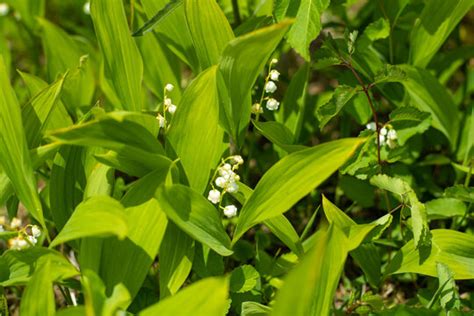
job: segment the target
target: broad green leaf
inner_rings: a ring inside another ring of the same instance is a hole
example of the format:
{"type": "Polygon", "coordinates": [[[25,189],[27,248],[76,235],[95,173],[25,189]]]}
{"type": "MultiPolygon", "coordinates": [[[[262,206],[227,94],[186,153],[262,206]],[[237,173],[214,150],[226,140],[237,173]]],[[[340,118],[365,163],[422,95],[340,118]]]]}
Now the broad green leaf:
{"type": "Polygon", "coordinates": [[[139,313],[140,316],[169,315],[183,315],[206,316],[218,316],[226,314],[228,307],[227,297],[228,295],[228,278],[206,278],[195,283],[184,289],[173,296],[165,299],[147,308],[139,313]]]}
{"type": "Polygon", "coordinates": [[[354,87],[343,85],[339,85],[335,90],[330,100],[326,103],[317,108],[317,112],[316,112],[319,122],[320,130],[335,116],[339,113],[342,109],[356,94],[359,88],[360,87],[354,87]]]}
{"type": "Polygon", "coordinates": [[[122,284],[117,284],[114,288],[111,296],[106,299],[102,312],[102,315],[107,316],[114,316],[121,312],[123,313],[130,304],[131,302],[131,298],[129,293],[126,287],[122,284]]]}
{"type": "Polygon", "coordinates": [[[150,19],[141,29],[134,33],[134,36],[138,36],[143,33],[154,29],[154,33],[161,44],[162,42],[179,57],[184,62],[190,66],[195,73],[199,73],[199,64],[198,60],[189,28],[187,24],[184,5],[185,0],[142,0],[141,2],[147,17],[150,19]]]}
{"type": "Polygon", "coordinates": [[[171,94],[171,96],[174,102],[178,102],[181,96],[180,85],[181,70],[179,61],[165,45],[159,41],[153,33],[150,33],[135,39],[145,64],[144,71],[144,82],[149,89],[160,99],[163,100],[164,96],[164,88],[166,84],[171,83],[175,88],[171,94]]]}
{"type": "Polygon", "coordinates": [[[229,42],[223,52],[219,65],[219,71],[222,76],[222,83],[219,88],[226,91],[221,92],[223,112],[220,118],[224,117],[224,125],[228,132],[237,140],[239,133],[245,129],[250,119],[251,104],[250,103],[250,93],[251,89],[267,61],[285,34],[292,22],[289,19],[278,24],[263,28],[239,37],[229,42]]]}
{"type": "Polygon", "coordinates": [[[125,211],[127,218],[128,231],[127,238],[123,240],[118,240],[115,238],[109,238],[105,240],[102,248],[99,274],[104,282],[108,293],[118,284],[121,283],[126,286],[131,297],[134,298],[138,292],[157,254],[164,236],[168,221],[165,214],[159,209],[157,201],[153,197],[157,188],[164,183],[168,175],[169,169],[163,169],[150,173],[133,184],[120,202],[126,207],[125,211]],[[122,262],[118,266],[116,262],[122,262]]]}
{"type": "Polygon", "coordinates": [[[159,252],[160,267],[159,274],[160,298],[175,294],[186,280],[191,270],[194,256],[194,240],[176,226],[173,222],[169,222],[167,226],[166,230],[159,252]]]}
{"type": "MultiPolygon", "coordinates": [[[[55,129],[67,127],[73,124],[72,120],[64,105],[60,99],[54,105],[48,118],[46,122],[45,130],[55,129]]],[[[25,83],[27,87],[29,92],[30,98],[33,98],[44,91],[50,90],[48,88],[49,84],[42,79],[34,75],[23,72],[18,71],[20,75],[25,83]]],[[[64,84],[61,89],[64,90],[64,84]]],[[[54,84],[49,87],[53,88],[54,84]]],[[[22,116],[24,116],[23,111],[22,109],[22,116]]]]}
{"type": "Polygon", "coordinates": [[[403,180],[399,178],[394,177],[390,177],[386,175],[376,175],[370,179],[370,183],[375,186],[379,188],[393,193],[400,196],[400,198],[405,195],[412,191],[411,187],[403,180]]]}
{"type": "Polygon", "coordinates": [[[467,14],[474,4],[474,0],[452,0],[448,1],[440,0],[432,0],[425,3],[425,6],[414,26],[411,32],[410,60],[413,65],[420,67],[426,67],[430,61],[465,14],[467,14]]]}
{"type": "Polygon", "coordinates": [[[202,196],[188,187],[182,185],[162,186],[157,192],[156,196],[161,210],[165,212],[170,220],[195,239],[208,246],[222,256],[228,256],[233,253],[231,249],[230,240],[223,226],[218,212],[213,205],[202,196]]]}
{"type": "Polygon", "coordinates": [[[50,247],[54,247],[62,243],[72,240],[81,238],[94,236],[115,235],[121,239],[126,238],[128,231],[128,226],[126,217],[123,206],[117,201],[107,196],[94,196],[78,205],[74,212],[56,238],[51,242],[50,247]]]}
{"type": "Polygon", "coordinates": [[[127,112],[112,112],[105,115],[99,116],[97,120],[54,131],[50,135],[51,138],[56,140],[63,144],[86,146],[94,146],[101,147],[115,151],[118,155],[128,159],[132,162],[139,163],[150,171],[160,168],[165,167],[171,163],[169,159],[163,156],[164,152],[162,146],[156,138],[159,126],[154,116],[127,112]]]}
{"type": "Polygon", "coordinates": [[[251,301],[246,302],[242,303],[242,309],[241,316],[264,316],[268,315],[271,311],[271,308],[267,306],[251,301]]]}
{"type": "Polygon", "coordinates": [[[65,78],[61,76],[55,83],[43,90],[22,108],[22,119],[27,141],[29,148],[36,148],[40,143],[42,138],[43,132],[46,128],[48,120],[52,115],[55,105],[58,101],[65,78]]]}
{"type": "Polygon", "coordinates": [[[113,0],[91,0],[91,14],[96,34],[104,60],[105,72],[107,77],[111,79],[111,83],[115,93],[121,100],[123,109],[134,111],[142,110],[141,85],[143,74],[143,63],[138,49],[130,34],[125,13],[124,7],[122,2],[113,0]]]}
{"type": "Polygon", "coordinates": [[[84,157],[86,152],[85,148],[73,146],[63,146],[55,156],[51,170],[49,186],[49,191],[50,209],[53,220],[58,230],[62,229],[70,217],[77,205],[82,201],[86,184],[86,176],[84,168],[84,157]]]}
{"type": "Polygon", "coordinates": [[[333,302],[333,297],[337,287],[344,265],[348,251],[345,245],[348,241],[343,232],[339,230],[336,226],[330,225],[328,229],[322,228],[317,234],[317,239],[313,249],[311,249],[298,265],[293,268],[286,277],[282,286],[277,293],[271,315],[284,315],[307,316],[311,315],[318,316],[329,315],[333,302]]]}
{"type": "Polygon", "coordinates": [[[224,130],[219,126],[219,105],[216,78],[217,67],[212,67],[198,76],[185,91],[172,120],[170,129],[167,135],[168,139],[174,150],[180,159],[190,185],[193,189],[202,194],[208,184],[211,171],[218,163],[224,146],[223,141],[224,130]]]}
{"type": "Polygon", "coordinates": [[[461,217],[465,215],[467,208],[465,204],[461,201],[457,199],[453,198],[440,198],[429,201],[425,204],[427,215],[429,219],[442,219],[449,218],[457,216],[461,217]]]}
{"type": "Polygon", "coordinates": [[[452,145],[456,144],[458,136],[460,122],[457,108],[453,101],[451,96],[443,86],[428,71],[407,65],[398,66],[407,74],[406,80],[399,81],[405,88],[410,98],[410,104],[423,111],[431,113],[432,117],[432,125],[446,135],[452,145]]]}
{"type": "Polygon", "coordinates": [[[400,146],[403,146],[409,138],[416,134],[422,134],[430,127],[431,123],[431,117],[430,113],[423,112],[413,107],[408,106],[406,107],[401,107],[394,110],[390,115],[390,123],[397,132],[397,141],[400,146]]]}
{"type": "Polygon", "coordinates": [[[47,316],[53,316],[55,313],[55,298],[53,290],[53,282],[51,270],[52,269],[50,261],[47,260],[37,268],[31,279],[28,283],[21,299],[20,311],[21,315],[30,316],[42,315],[47,316]]]}
{"type": "Polygon", "coordinates": [[[185,12],[187,20],[187,24],[189,28],[201,69],[206,69],[209,67],[217,64],[222,53],[228,42],[234,38],[234,35],[226,17],[215,0],[185,0],[185,12]]]}
{"type": "Polygon", "coordinates": [[[38,19],[41,29],[41,39],[45,52],[47,63],[46,63],[49,82],[56,80],[57,76],[63,74],[67,71],[71,71],[70,76],[64,85],[63,100],[70,110],[80,106],[89,105],[92,99],[95,88],[94,76],[92,66],[89,60],[87,60],[87,52],[81,48],[80,44],[76,41],[62,29],[45,19],[38,19]],[[81,94],[76,92],[81,90],[81,94]]]}
{"type": "MultiPolygon", "coordinates": [[[[291,223],[282,213],[281,215],[265,220],[264,223],[272,232],[276,236],[298,256],[302,255],[304,251],[302,247],[301,240],[291,223]]],[[[232,195],[238,200],[240,204],[244,205],[254,191],[243,183],[239,183],[239,191],[232,195]]]]}
{"type": "Polygon", "coordinates": [[[229,282],[229,290],[232,292],[241,293],[249,291],[253,289],[258,283],[260,279],[260,275],[254,267],[250,265],[243,265],[236,268],[231,272],[229,282]]]}
{"type": "Polygon", "coordinates": [[[385,64],[383,68],[378,72],[375,74],[373,84],[375,85],[383,83],[397,82],[401,82],[407,79],[407,74],[398,66],[391,65],[389,64],[385,64]]]}
{"type": "Polygon", "coordinates": [[[308,61],[311,59],[309,49],[311,42],[316,39],[322,29],[321,18],[322,13],[328,6],[330,2],[329,0],[301,0],[300,6],[296,15],[295,22],[288,33],[288,41],[291,45],[304,59],[308,61]]]}
{"type": "Polygon", "coordinates": [[[326,143],[290,154],[282,159],[266,172],[255,188],[254,192],[244,205],[240,213],[237,226],[234,235],[234,243],[252,226],[265,220],[281,214],[285,212],[299,200],[310,192],[333,173],[354,153],[357,148],[365,139],[343,139],[326,143]]]}
{"type": "Polygon", "coordinates": [[[51,263],[51,276],[52,280],[64,280],[75,276],[79,274],[75,267],[60,253],[54,250],[41,247],[32,247],[21,251],[11,250],[4,252],[0,258],[0,285],[6,287],[16,285],[23,285],[27,284],[38,267],[48,261],[51,263]]]}
{"type": "Polygon", "coordinates": [[[474,188],[472,187],[466,187],[461,185],[457,185],[455,186],[446,188],[445,191],[445,196],[449,198],[455,198],[465,202],[472,203],[474,203],[474,188]]]}
{"type": "Polygon", "coordinates": [[[391,215],[389,214],[369,224],[358,224],[354,221],[346,214],[335,205],[332,203],[323,195],[322,203],[325,216],[329,223],[334,225],[340,229],[346,236],[348,240],[346,247],[348,251],[354,250],[363,242],[367,235],[379,225],[384,229],[387,223],[391,223],[391,215]]]}
{"type": "Polygon", "coordinates": [[[7,3],[17,10],[21,17],[21,19],[29,29],[31,31],[35,31],[37,26],[37,19],[44,16],[45,12],[45,0],[6,0],[7,3]]]}
{"type": "Polygon", "coordinates": [[[432,235],[432,246],[428,258],[420,264],[421,259],[419,253],[416,249],[413,240],[409,241],[395,256],[387,268],[386,274],[403,273],[417,273],[437,277],[437,263],[443,263],[453,272],[455,280],[474,279],[474,238],[471,234],[445,229],[436,229],[431,231],[432,235]]]}
{"type": "MultiPolygon", "coordinates": [[[[184,4],[184,0],[172,0],[167,3],[161,10],[157,11],[155,15],[136,31],[133,34],[133,36],[142,36],[146,33],[149,32],[159,25],[167,16],[173,13],[173,11],[184,4]]],[[[148,6],[144,3],[145,8],[148,6]]]]}
{"type": "Polygon", "coordinates": [[[381,281],[382,275],[381,269],[382,263],[381,254],[376,246],[372,243],[364,243],[349,253],[351,256],[360,267],[364,273],[366,277],[369,284],[375,288],[379,287],[381,281]]]}
{"type": "Polygon", "coordinates": [[[19,199],[34,218],[45,228],[42,205],[39,198],[36,180],[34,175],[26,138],[24,130],[22,127],[22,121],[19,103],[9,81],[2,56],[0,56],[0,131],[0,164],[6,174],[9,178],[19,199]]]}
{"type": "Polygon", "coordinates": [[[291,80],[279,110],[275,114],[276,120],[281,123],[282,123],[291,131],[296,142],[299,138],[303,123],[306,105],[306,100],[308,79],[311,67],[309,63],[305,63],[293,76],[291,80]]]}
{"type": "Polygon", "coordinates": [[[297,151],[309,148],[302,145],[298,145],[294,144],[294,136],[288,128],[284,125],[276,121],[272,121],[264,122],[253,121],[254,126],[256,127],[258,131],[275,145],[281,148],[289,153],[297,151]]]}

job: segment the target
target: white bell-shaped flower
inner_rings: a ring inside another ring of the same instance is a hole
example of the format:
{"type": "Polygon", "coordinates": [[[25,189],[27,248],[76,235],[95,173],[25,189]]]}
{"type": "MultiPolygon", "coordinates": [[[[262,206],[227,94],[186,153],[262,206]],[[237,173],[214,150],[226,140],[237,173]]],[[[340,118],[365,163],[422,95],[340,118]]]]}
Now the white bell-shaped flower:
{"type": "Polygon", "coordinates": [[[228,218],[230,218],[236,216],[237,214],[238,209],[237,208],[235,205],[227,205],[229,206],[225,206],[225,208],[223,210],[224,215],[228,218]]]}
{"type": "Polygon", "coordinates": [[[168,111],[170,114],[174,114],[176,112],[177,108],[177,106],[173,104],[171,104],[170,106],[169,104],[168,111]]]}
{"type": "Polygon", "coordinates": [[[208,196],[208,200],[212,202],[213,204],[217,204],[219,203],[221,198],[221,194],[220,191],[213,189],[211,191],[210,189],[208,196]]]}
{"type": "Polygon", "coordinates": [[[268,81],[265,86],[265,88],[264,88],[266,93],[274,93],[277,89],[277,88],[276,84],[272,81],[268,81]]]}
{"type": "Polygon", "coordinates": [[[166,83],[165,90],[169,92],[170,92],[174,89],[174,85],[173,85],[169,83],[167,85],[166,83]]]}
{"type": "Polygon", "coordinates": [[[270,76],[271,80],[276,81],[278,81],[280,73],[276,70],[275,69],[270,71],[270,76]]]}
{"type": "Polygon", "coordinates": [[[266,107],[269,110],[273,111],[278,109],[280,104],[276,99],[271,98],[267,100],[266,107]]]}

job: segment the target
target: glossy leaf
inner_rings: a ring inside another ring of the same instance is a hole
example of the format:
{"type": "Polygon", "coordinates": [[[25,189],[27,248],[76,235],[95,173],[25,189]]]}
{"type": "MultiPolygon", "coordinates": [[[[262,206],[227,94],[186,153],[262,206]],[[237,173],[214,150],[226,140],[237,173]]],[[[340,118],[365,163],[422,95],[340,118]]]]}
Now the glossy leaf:
{"type": "Polygon", "coordinates": [[[222,53],[228,42],[235,37],[225,15],[220,8],[216,1],[212,0],[185,0],[185,11],[187,22],[189,28],[201,69],[206,69],[209,67],[217,64],[222,53]]]}
{"type": "Polygon", "coordinates": [[[224,112],[225,122],[225,127],[236,140],[239,134],[247,125],[250,119],[250,113],[251,107],[249,98],[251,89],[267,61],[287,31],[292,22],[287,20],[277,24],[273,25],[236,38],[228,43],[222,55],[219,65],[219,70],[222,75],[223,85],[221,88],[227,90],[222,95],[223,99],[222,104],[224,112]]]}
{"type": "Polygon", "coordinates": [[[209,177],[211,176],[211,170],[215,168],[218,163],[224,147],[223,141],[224,131],[219,125],[219,105],[216,78],[217,67],[212,67],[198,76],[186,90],[175,114],[171,122],[171,126],[168,135],[168,139],[174,150],[180,159],[191,187],[202,194],[208,184],[209,177]]]}
{"type": "Polygon", "coordinates": [[[25,133],[23,128],[19,103],[7,77],[3,57],[0,55],[0,131],[0,164],[6,174],[9,178],[19,199],[35,219],[44,227],[43,209],[37,191],[37,186],[35,177],[33,173],[32,163],[28,149],[25,133]]]}
{"type": "Polygon", "coordinates": [[[55,298],[53,290],[53,280],[51,277],[51,265],[50,261],[46,261],[37,268],[33,276],[27,285],[24,293],[22,297],[20,309],[21,315],[32,316],[38,315],[53,316],[55,313],[55,298]]]}
{"type": "Polygon", "coordinates": [[[74,212],[64,227],[50,245],[50,247],[54,247],[62,243],[75,239],[93,236],[115,235],[121,239],[125,238],[128,232],[128,226],[123,206],[118,201],[106,196],[95,196],[78,205],[74,212]]]}
{"type": "Polygon", "coordinates": [[[181,185],[164,186],[158,190],[156,196],[161,210],[165,212],[169,218],[178,226],[195,239],[201,242],[223,256],[228,256],[232,254],[229,238],[221,223],[221,219],[218,212],[212,204],[199,194],[188,187],[181,185]]]}
{"type": "Polygon", "coordinates": [[[362,139],[342,139],[293,153],[285,157],[267,171],[257,185],[253,193],[241,210],[233,241],[235,243],[249,228],[258,223],[286,212],[290,207],[324,181],[344,163],[364,140],[362,139]]]}
{"type": "Polygon", "coordinates": [[[437,263],[443,263],[452,271],[456,280],[470,279],[474,278],[474,237],[470,234],[444,229],[436,229],[431,231],[432,235],[432,245],[428,258],[421,263],[420,254],[415,248],[413,240],[409,242],[395,255],[387,269],[386,274],[403,273],[410,272],[437,277],[437,263]]]}
{"type": "Polygon", "coordinates": [[[114,91],[121,101],[123,109],[134,111],[139,111],[142,109],[141,98],[141,85],[143,74],[143,63],[138,49],[130,34],[124,8],[122,2],[111,0],[91,0],[91,14],[100,48],[104,59],[106,77],[110,78],[114,91]]]}
{"type": "Polygon", "coordinates": [[[227,299],[228,291],[228,280],[225,278],[206,278],[193,284],[179,292],[174,296],[165,299],[156,304],[151,306],[139,313],[140,316],[157,315],[176,315],[180,314],[184,315],[207,316],[218,316],[226,314],[228,307],[227,299]]]}
{"type": "Polygon", "coordinates": [[[343,232],[339,230],[336,226],[330,224],[329,228],[318,232],[317,238],[314,248],[310,250],[300,263],[291,270],[285,279],[283,285],[278,292],[272,310],[271,315],[293,315],[297,316],[310,315],[329,315],[333,300],[333,296],[336,290],[348,251],[345,245],[348,241],[343,232]]]}
{"type": "Polygon", "coordinates": [[[288,128],[284,125],[280,123],[275,121],[261,122],[253,121],[254,126],[268,139],[274,144],[289,153],[308,148],[306,146],[298,145],[294,144],[294,136],[288,128]]]}
{"type": "Polygon", "coordinates": [[[344,85],[339,85],[335,90],[329,102],[326,103],[317,108],[317,115],[320,122],[320,127],[321,129],[328,123],[330,119],[337,115],[342,109],[357,93],[358,87],[352,87],[344,85]]]}
{"type": "Polygon", "coordinates": [[[445,41],[449,35],[467,12],[471,9],[474,4],[474,0],[453,0],[449,1],[437,0],[433,0],[426,3],[424,8],[416,22],[414,28],[412,29],[410,41],[411,43],[410,55],[412,64],[419,67],[426,67],[432,58],[445,41]]]}

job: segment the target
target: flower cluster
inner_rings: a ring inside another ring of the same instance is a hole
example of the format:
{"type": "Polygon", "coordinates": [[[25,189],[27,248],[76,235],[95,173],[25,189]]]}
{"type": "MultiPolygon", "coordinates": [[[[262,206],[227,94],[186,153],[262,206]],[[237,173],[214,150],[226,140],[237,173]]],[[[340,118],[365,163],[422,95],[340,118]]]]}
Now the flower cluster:
{"type": "Polygon", "coordinates": [[[10,10],[10,9],[7,3],[0,3],[0,16],[4,16],[8,15],[8,14],[10,10]]]}
{"type": "Polygon", "coordinates": [[[262,103],[266,100],[266,108],[271,111],[278,110],[280,103],[275,99],[269,96],[265,97],[265,94],[273,94],[277,90],[277,86],[275,82],[278,81],[280,74],[276,69],[272,69],[272,66],[277,63],[278,63],[278,59],[272,59],[269,66],[269,72],[265,80],[265,84],[259,102],[253,104],[252,109],[252,113],[256,114],[257,116],[263,112],[262,103]]]}
{"type": "MultiPolygon", "coordinates": [[[[389,124],[387,124],[380,129],[379,134],[379,141],[381,146],[385,146],[386,145],[391,149],[395,148],[397,146],[397,142],[398,136],[396,130],[389,124]]],[[[366,124],[367,129],[372,131],[376,131],[376,124],[373,122],[366,124]]]]}
{"type": "Polygon", "coordinates": [[[164,92],[163,110],[162,114],[157,114],[156,119],[158,120],[160,128],[167,128],[166,112],[170,113],[172,115],[176,112],[177,108],[177,107],[172,101],[168,94],[170,92],[174,89],[174,86],[169,83],[165,85],[164,92]]]}
{"type": "Polygon", "coordinates": [[[239,166],[243,164],[243,158],[239,155],[235,155],[224,159],[216,170],[211,180],[211,189],[208,194],[208,200],[214,204],[218,204],[220,209],[222,209],[225,216],[229,218],[236,216],[238,210],[236,206],[231,204],[223,207],[221,204],[223,197],[226,193],[238,193],[239,187],[237,183],[240,179],[239,175],[235,172],[238,170],[239,166]]]}
{"type": "Polygon", "coordinates": [[[14,237],[8,240],[8,245],[10,249],[21,250],[35,245],[38,241],[38,237],[42,236],[40,228],[36,225],[28,225],[22,228],[22,223],[21,219],[14,217],[8,226],[7,224],[5,216],[0,216],[0,231],[4,232],[6,227],[8,231],[17,232],[17,236],[14,237]]]}

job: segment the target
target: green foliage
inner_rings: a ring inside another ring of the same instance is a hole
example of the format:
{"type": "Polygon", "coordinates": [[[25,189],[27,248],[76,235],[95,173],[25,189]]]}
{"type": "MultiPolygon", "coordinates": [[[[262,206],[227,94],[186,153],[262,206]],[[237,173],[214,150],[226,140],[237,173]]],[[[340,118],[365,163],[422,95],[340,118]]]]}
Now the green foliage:
{"type": "Polygon", "coordinates": [[[240,0],[84,0],[80,1],[3,0],[0,7],[0,315],[209,315],[465,315],[474,311],[472,287],[474,276],[473,204],[474,133],[473,0],[240,0]]]}

